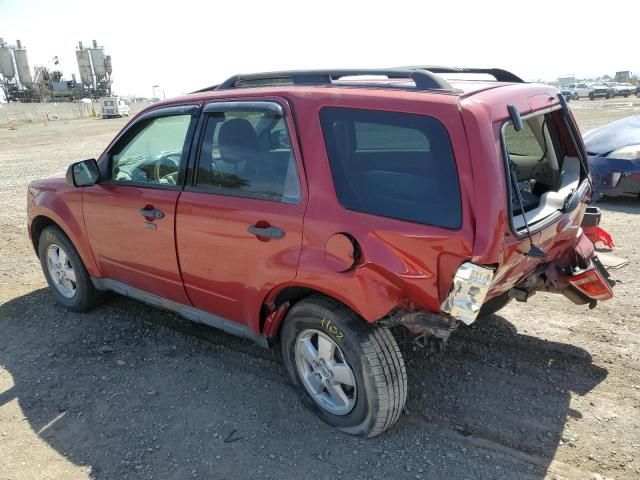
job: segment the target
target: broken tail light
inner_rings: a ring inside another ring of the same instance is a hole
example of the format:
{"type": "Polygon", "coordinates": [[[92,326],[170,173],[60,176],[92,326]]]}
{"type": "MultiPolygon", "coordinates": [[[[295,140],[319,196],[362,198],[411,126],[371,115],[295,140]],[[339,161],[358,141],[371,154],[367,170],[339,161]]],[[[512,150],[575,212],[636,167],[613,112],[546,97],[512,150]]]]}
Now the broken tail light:
{"type": "Polygon", "coordinates": [[[482,306],[493,279],[494,273],[492,269],[476,265],[470,262],[465,262],[459,268],[456,273],[453,281],[453,285],[447,297],[441,305],[441,310],[446,313],[468,325],[474,322],[482,306]]]}
{"type": "Polygon", "coordinates": [[[581,293],[594,300],[608,300],[613,298],[613,292],[607,280],[601,276],[599,272],[592,265],[590,268],[577,274],[568,277],[569,283],[581,293]]]}

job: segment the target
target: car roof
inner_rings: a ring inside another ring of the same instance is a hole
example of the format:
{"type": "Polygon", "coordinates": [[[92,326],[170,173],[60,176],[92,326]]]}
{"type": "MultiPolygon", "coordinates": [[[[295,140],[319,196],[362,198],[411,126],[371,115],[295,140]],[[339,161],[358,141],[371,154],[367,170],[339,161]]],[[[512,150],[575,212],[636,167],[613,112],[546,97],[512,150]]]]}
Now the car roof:
{"type": "Polygon", "coordinates": [[[263,97],[288,97],[292,96],[325,98],[333,95],[377,99],[393,99],[416,100],[416,94],[422,101],[427,99],[431,102],[456,104],[464,99],[487,92],[493,92],[486,98],[492,102],[500,101],[501,97],[525,99],[536,94],[557,95],[555,87],[537,84],[530,84],[508,71],[495,68],[404,67],[390,69],[320,70],[269,72],[233,76],[221,83],[186,95],[154,104],[155,108],[178,104],[204,102],[219,99],[233,99],[263,97]]]}

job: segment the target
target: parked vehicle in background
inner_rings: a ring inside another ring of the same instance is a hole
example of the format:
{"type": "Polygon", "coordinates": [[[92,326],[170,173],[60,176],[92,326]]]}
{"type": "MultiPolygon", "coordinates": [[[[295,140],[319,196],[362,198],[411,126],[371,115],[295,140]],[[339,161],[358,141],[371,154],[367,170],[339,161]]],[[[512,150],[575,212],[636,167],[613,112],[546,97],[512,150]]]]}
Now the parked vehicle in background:
{"type": "Polygon", "coordinates": [[[584,82],[576,83],[567,86],[574,92],[573,99],[578,100],[582,98],[588,98],[592,100],[596,98],[610,98],[611,94],[610,89],[606,85],[598,84],[592,84],[584,82]]]}
{"type": "Polygon", "coordinates": [[[602,83],[594,83],[590,85],[591,90],[588,96],[589,100],[593,100],[596,98],[604,98],[608,99],[612,97],[613,93],[611,88],[606,85],[602,83]]]}
{"type": "Polygon", "coordinates": [[[559,86],[558,88],[564,97],[567,102],[570,102],[574,97],[575,92],[568,86],[559,86]]]}
{"type": "Polygon", "coordinates": [[[610,91],[611,95],[612,98],[616,96],[617,92],[616,88],[618,87],[619,83],[614,81],[603,81],[605,82],[601,82],[608,87],[610,91]]]}
{"type": "Polygon", "coordinates": [[[640,193],[640,115],[634,115],[608,124],[588,132],[584,136],[584,141],[588,152],[594,186],[596,190],[608,196],[625,196],[638,197],[640,193]]]}
{"type": "Polygon", "coordinates": [[[631,95],[634,91],[635,89],[633,85],[629,83],[619,83],[614,89],[616,95],[620,95],[626,98],[631,95]]]}
{"type": "Polygon", "coordinates": [[[130,113],[130,109],[129,105],[125,99],[118,97],[105,97],[100,100],[101,108],[101,118],[115,118],[128,117],[130,113]]]}
{"type": "Polygon", "coordinates": [[[100,157],[71,164],[66,174],[33,181],[28,186],[28,230],[54,299],[69,310],[86,311],[99,305],[107,289],[174,311],[188,318],[253,340],[265,348],[278,341],[291,381],[323,420],[347,433],[370,437],[389,429],[401,415],[407,396],[407,376],[403,359],[390,327],[405,327],[419,345],[443,345],[454,330],[500,310],[514,298],[523,302],[538,291],[559,293],[575,304],[592,306],[613,297],[612,284],[581,226],[591,195],[587,158],[577,125],[562,95],[549,85],[528,84],[506,70],[415,67],[404,69],[276,72],[235,76],[216,86],[150,106],[122,129],[100,157]],[[447,80],[446,75],[491,75],[495,80],[447,80]]]}
{"type": "Polygon", "coordinates": [[[578,101],[581,97],[583,98],[588,97],[590,90],[589,86],[585,83],[573,83],[568,85],[568,87],[573,93],[573,99],[578,101]]]}

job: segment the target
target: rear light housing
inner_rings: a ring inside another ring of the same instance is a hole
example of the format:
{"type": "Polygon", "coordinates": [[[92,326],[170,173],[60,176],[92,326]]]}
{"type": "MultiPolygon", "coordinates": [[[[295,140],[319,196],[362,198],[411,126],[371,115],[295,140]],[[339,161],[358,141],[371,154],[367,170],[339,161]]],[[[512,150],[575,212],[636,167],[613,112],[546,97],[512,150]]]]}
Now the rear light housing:
{"type": "Polygon", "coordinates": [[[568,277],[567,279],[572,286],[581,293],[591,299],[596,300],[608,300],[613,298],[613,292],[609,283],[598,271],[592,263],[589,268],[585,270],[568,277]]]}
{"type": "Polygon", "coordinates": [[[465,262],[460,266],[455,275],[452,287],[447,297],[440,307],[442,311],[459,320],[468,325],[475,321],[485,299],[493,279],[494,273],[492,269],[474,264],[470,262],[465,262]]]}

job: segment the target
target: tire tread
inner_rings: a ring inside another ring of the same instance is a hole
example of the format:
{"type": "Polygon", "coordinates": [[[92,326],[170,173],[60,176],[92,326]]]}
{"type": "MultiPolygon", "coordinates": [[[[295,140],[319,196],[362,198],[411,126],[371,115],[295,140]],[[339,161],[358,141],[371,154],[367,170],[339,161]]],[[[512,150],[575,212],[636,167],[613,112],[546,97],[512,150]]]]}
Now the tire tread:
{"type": "Polygon", "coordinates": [[[313,295],[296,304],[293,308],[299,307],[303,304],[312,304],[317,307],[324,308],[341,317],[347,317],[353,330],[357,335],[360,341],[360,345],[366,356],[373,373],[373,380],[376,395],[379,399],[379,408],[374,425],[364,435],[369,438],[378,435],[393,425],[401,415],[407,399],[407,380],[406,369],[402,355],[395,339],[388,328],[368,323],[347,307],[336,300],[318,295],[313,295]]]}

